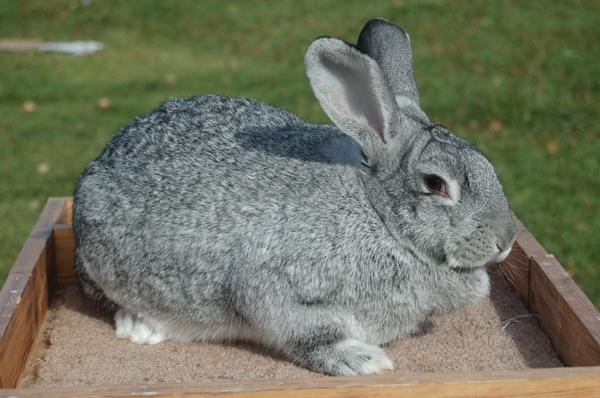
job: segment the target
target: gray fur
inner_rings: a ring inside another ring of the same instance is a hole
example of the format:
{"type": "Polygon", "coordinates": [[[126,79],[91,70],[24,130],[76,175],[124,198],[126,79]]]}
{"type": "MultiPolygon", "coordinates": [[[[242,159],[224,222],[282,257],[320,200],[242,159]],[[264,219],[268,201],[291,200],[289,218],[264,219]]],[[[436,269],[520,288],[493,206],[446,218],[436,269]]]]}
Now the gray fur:
{"type": "Polygon", "coordinates": [[[419,105],[419,97],[412,67],[412,53],[409,35],[401,28],[382,19],[373,19],[364,26],[358,38],[357,47],[363,52],[376,61],[379,65],[389,85],[391,90],[395,96],[405,96],[409,98],[419,105]]]}
{"type": "Polygon", "coordinates": [[[393,95],[401,102],[400,107],[405,115],[416,117],[429,123],[427,116],[420,108],[420,102],[412,65],[412,52],[409,35],[401,28],[383,19],[372,19],[364,26],[359,36],[357,44],[358,49],[373,58],[379,65],[393,95]]]}
{"type": "Polygon", "coordinates": [[[476,301],[488,294],[489,282],[483,265],[500,259],[498,252],[513,245],[515,231],[509,207],[491,164],[478,150],[441,127],[407,115],[395,102],[390,84],[391,65],[384,74],[374,59],[337,39],[319,39],[308,49],[305,62],[315,94],[338,127],[310,124],[287,112],[250,99],[209,95],[167,101],[154,111],[131,122],[117,134],[80,177],[75,192],[73,222],[77,241],[76,270],[84,293],[120,309],[116,317],[118,335],[139,342],[157,342],[167,338],[186,340],[251,340],[275,350],[296,363],[313,370],[337,375],[375,373],[393,367],[379,346],[416,331],[431,313],[450,311],[476,301]],[[435,173],[460,184],[460,199],[454,202],[424,190],[423,175],[435,173]],[[356,79],[368,79],[359,86],[371,103],[358,103],[361,111],[380,113],[384,116],[355,119],[335,106],[348,107],[353,96],[335,96],[356,89],[356,79]],[[323,61],[364,67],[344,69],[323,67],[323,61]],[[324,75],[342,82],[334,94],[324,75]]]}

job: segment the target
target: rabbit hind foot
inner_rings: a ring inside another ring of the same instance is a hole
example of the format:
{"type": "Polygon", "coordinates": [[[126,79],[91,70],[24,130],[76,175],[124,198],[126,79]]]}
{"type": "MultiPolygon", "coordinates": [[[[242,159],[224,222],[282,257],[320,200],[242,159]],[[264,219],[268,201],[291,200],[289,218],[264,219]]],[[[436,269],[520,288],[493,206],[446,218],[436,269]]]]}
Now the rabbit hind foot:
{"type": "Polygon", "coordinates": [[[124,339],[128,339],[132,342],[138,344],[156,344],[168,339],[165,332],[160,330],[160,325],[145,318],[124,309],[119,309],[115,314],[115,333],[118,338],[124,339]]]}

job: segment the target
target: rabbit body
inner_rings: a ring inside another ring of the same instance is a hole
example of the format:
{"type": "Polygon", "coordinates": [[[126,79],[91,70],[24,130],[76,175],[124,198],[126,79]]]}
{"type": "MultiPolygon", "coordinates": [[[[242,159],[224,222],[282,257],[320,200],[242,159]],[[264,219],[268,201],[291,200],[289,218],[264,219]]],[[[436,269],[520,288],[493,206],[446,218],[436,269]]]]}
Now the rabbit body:
{"type": "MultiPolygon", "coordinates": [[[[274,349],[296,363],[316,371],[339,375],[375,373],[394,367],[379,346],[415,331],[431,313],[453,310],[486,296],[490,285],[484,267],[449,267],[450,260],[422,248],[430,244],[414,221],[421,205],[409,189],[395,198],[398,183],[413,178],[393,168],[395,177],[385,172],[374,178],[376,147],[359,134],[348,134],[348,129],[307,123],[289,112],[250,99],[209,95],[169,101],[121,130],[79,179],[74,197],[73,223],[77,240],[76,270],[82,289],[89,297],[101,299],[118,309],[115,318],[117,335],[139,343],[154,343],[167,339],[215,341],[250,340],[274,349]]],[[[426,131],[406,138],[407,152],[398,152],[398,158],[410,157],[417,147],[422,154],[431,141],[451,140],[472,151],[466,143],[444,132],[423,129],[429,120],[416,117],[396,122],[404,129],[426,131]]]]}

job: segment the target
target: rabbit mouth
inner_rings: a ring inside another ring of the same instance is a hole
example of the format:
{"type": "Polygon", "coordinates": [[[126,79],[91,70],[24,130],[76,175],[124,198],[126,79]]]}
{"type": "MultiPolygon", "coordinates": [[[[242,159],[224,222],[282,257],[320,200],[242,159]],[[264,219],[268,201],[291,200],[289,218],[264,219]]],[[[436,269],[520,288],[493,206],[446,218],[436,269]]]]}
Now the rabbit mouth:
{"type": "Polygon", "coordinates": [[[516,238],[513,237],[509,242],[504,243],[490,234],[485,234],[481,233],[479,227],[476,232],[465,237],[456,236],[450,241],[443,245],[446,257],[446,264],[451,268],[477,268],[484,267],[490,264],[502,262],[507,258],[511,251],[513,245],[516,238]]]}
{"type": "MultiPolygon", "coordinates": [[[[484,267],[490,264],[498,262],[498,255],[489,253],[477,253],[479,254],[474,256],[472,252],[466,252],[471,254],[467,256],[461,255],[463,253],[450,253],[446,255],[446,263],[450,268],[455,269],[475,269],[484,267]]],[[[506,252],[506,257],[508,254],[506,252]]]]}
{"type": "Polygon", "coordinates": [[[450,268],[457,269],[474,269],[484,267],[488,265],[504,261],[509,255],[512,249],[512,244],[506,249],[501,251],[501,249],[497,249],[495,253],[482,253],[476,257],[468,256],[470,257],[462,256],[458,253],[446,254],[446,263],[450,268]]]}
{"type": "Polygon", "coordinates": [[[503,261],[507,258],[510,253],[512,249],[512,245],[511,244],[508,248],[503,251],[500,251],[497,255],[493,261],[495,263],[499,263],[503,261]]]}

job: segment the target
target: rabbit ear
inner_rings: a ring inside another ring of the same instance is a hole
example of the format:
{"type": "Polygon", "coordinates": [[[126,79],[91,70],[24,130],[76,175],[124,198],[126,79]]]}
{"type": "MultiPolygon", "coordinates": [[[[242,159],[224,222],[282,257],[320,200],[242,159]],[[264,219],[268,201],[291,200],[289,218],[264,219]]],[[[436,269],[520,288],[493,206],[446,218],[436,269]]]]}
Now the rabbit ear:
{"type": "Polygon", "coordinates": [[[427,117],[420,108],[420,103],[412,66],[412,52],[409,35],[401,28],[383,19],[373,19],[366,23],[359,36],[357,46],[359,50],[368,55],[377,62],[381,69],[385,79],[393,94],[401,110],[406,114],[411,114],[427,121],[427,117]]]}
{"type": "Polygon", "coordinates": [[[338,39],[330,38],[319,38],[310,45],[305,55],[305,69],[314,93],[326,113],[334,123],[338,127],[357,141],[371,162],[377,162],[384,159],[394,136],[392,126],[395,122],[395,106],[389,89],[376,62],[350,45],[338,39]]]}

